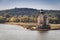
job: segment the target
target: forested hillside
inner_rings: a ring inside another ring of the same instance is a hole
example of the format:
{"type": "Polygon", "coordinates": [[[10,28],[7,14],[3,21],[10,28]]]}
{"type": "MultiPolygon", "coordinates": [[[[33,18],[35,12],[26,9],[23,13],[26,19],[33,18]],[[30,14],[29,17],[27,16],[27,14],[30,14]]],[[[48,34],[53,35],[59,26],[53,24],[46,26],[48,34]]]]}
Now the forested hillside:
{"type": "MultiPolygon", "coordinates": [[[[36,22],[37,20],[38,15],[40,14],[40,10],[31,8],[15,8],[13,9],[1,10],[0,13],[0,22],[5,22],[3,21],[7,22],[5,21],[9,22],[11,21],[14,22],[36,22]]],[[[44,10],[44,11],[50,18],[53,22],[57,20],[58,20],[59,24],[60,22],[60,10],[44,10]]]]}

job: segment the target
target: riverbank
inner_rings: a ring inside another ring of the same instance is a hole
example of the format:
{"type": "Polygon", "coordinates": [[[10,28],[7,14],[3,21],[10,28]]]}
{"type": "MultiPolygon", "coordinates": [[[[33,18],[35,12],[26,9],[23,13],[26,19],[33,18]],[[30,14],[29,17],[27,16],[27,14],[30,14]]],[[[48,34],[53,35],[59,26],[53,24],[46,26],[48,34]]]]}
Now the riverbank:
{"type": "MultiPolygon", "coordinates": [[[[11,22],[6,24],[17,25],[24,27],[24,28],[33,30],[36,29],[37,24],[35,23],[24,23],[18,22],[20,23],[11,22]]],[[[60,24],[49,24],[51,28],[51,30],[59,30],[60,28],[60,24]]]]}
{"type": "Polygon", "coordinates": [[[5,23],[7,24],[16,25],[24,27],[22,28],[30,29],[34,29],[35,28],[37,24],[35,23],[26,23],[18,22],[20,23],[12,22],[8,22],[10,23],[5,23]]]}

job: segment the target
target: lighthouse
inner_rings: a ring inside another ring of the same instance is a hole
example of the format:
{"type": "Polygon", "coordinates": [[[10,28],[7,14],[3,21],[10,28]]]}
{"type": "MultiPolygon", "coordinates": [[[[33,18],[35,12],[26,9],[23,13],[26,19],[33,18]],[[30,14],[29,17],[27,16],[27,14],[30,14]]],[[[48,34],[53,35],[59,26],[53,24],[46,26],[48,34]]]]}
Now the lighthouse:
{"type": "Polygon", "coordinates": [[[44,11],[42,10],[41,10],[39,15],[37,19],[37,28],[38,30],[43,29],[41,30],[50,29],[50,27],[48,17],[44,11]]]}

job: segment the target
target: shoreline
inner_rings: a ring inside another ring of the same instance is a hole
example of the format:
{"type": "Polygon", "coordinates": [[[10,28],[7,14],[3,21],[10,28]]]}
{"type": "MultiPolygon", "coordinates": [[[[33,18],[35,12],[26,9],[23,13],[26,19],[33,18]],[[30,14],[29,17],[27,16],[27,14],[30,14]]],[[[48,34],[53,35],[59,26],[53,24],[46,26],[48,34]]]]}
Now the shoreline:
{"type": "MultiPolygon", "coordinates": [[[[5,24],[7,24],[15,25],[22,26],[24,28],[28,29],[35,30],[35,29],[37,25],[36,23],[24,23],[18,22],[20,23],[13,22],[9,22],[5,24]]],[[[51,30],[60,30],[60,24],[48,24],[51,26],[51,30]]]]}

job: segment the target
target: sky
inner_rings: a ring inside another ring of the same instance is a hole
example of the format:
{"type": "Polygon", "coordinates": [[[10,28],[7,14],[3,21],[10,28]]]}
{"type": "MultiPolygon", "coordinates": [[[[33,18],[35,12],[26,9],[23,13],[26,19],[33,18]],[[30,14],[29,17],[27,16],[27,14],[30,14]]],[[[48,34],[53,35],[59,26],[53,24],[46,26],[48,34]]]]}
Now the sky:
{"type": "Polygon", "coordinates": [[[15,8],[28,8],[41,9],[54,10],[60,10],[60,0],[0,0],[0,10],[10,9],[15,8]]]}

